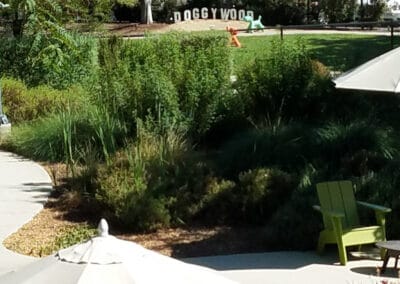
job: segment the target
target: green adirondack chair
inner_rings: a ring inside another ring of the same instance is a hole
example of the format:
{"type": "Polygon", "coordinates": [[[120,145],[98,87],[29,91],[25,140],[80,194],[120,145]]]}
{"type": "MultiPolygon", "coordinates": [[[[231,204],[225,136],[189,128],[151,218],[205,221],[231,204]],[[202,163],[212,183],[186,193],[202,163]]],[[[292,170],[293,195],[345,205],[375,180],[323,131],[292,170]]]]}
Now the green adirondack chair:
{"type": "Polygon", "coordinates": [[[320,232],[317,250],[322,253],[326,244],[337,244],[338,248],[340,261],[341,265],[346,265],[347,261],[346,247],[373,243],[386,240],[385,223],[385,214],[391,211],[391,209],[381,206],[371,204],[364,202],[356,201],[354,195],[353,186],[351,181],[334,181],[321,183],[316,185],[319,199],[321,206],[314,206],[312,207],[322,213],[323,220],[325,229],[320,232]],[[357,204],[374,210],[377,224],[378,225],[365,227],[360,226],[359,217],[357,211],[357,204]]]}

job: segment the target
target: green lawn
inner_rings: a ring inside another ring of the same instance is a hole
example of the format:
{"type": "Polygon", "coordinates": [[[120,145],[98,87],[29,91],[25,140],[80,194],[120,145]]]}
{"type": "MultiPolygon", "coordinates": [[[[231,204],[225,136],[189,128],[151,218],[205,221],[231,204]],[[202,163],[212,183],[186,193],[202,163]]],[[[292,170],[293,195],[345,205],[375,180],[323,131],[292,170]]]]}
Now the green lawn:
{"type": "MultiPolygon", "coordinates": [[[[313,35],[285,35],[283,40],[293,41],[299,38],[305,40],[314,59],[318,60],[331,69],[337,71],[345,71],[355,67],[389,50],[390,50],[390,38],[386,36],[362,35],[338,35],[315,34],[313,35]]],[[[252,61],[260,50],[267,48],[271,40],[279,38],[277,36],[252,36],[248,37],[238,37],[242,44],[242,48],[236,48],[232,47],[234,55],[234,60],[235,68],[252,61]]],[[[394,42],[396,47],[400,45],[400,38],[396,37],[394,42]]]]}

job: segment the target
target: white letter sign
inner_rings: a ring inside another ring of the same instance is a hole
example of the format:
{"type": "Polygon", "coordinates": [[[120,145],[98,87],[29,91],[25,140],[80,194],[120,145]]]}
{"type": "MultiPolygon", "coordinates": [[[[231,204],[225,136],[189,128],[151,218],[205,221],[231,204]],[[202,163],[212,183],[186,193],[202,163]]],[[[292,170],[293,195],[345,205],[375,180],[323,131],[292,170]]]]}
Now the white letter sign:
{"type": "Polygon", "coordinates": [[[175,22],[180,22],[181,20],[181,16],[180,12],[174,12],[174,22],[177,23],[175,22]]]}
{"type": "Polygon", "coordinates": [[[199,19],[200,18],[199,9],[197,8],[193,8],[192,15],[193,13],[193,19],[199,19]]]}
{"type": "Polygon", "coordinates": [[[203,19],[207,19],[208,17],[208,9],[203,7],[201,10],[201,18],[203,19]]]}
{"type": "Polygon", "coordinates": [[[191,11],[189,10],[185,10],[184,13],[184,21],[192,20],[191,19],[191,11]]]}
{"type": "Polygon", "coordinates": [[[213,17],[213,19],[216,19],[216,16],[217,8],[211,8],[212,13],[213,17]]]}

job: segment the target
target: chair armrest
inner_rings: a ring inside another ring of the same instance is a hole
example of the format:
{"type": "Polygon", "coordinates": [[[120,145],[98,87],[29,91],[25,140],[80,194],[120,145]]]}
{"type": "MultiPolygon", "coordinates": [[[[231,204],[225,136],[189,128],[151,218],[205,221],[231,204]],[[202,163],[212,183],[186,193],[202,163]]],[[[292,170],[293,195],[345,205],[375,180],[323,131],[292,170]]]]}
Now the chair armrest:
{"type": "Polygon", "coordinates": [[[314,209],[317,211],[321,212],[324,215],[328,215],[326,216],[332,217],[341,218],[345,216],[344,213],[339,212],[337,211],[331,210],[327,210],[323,209],[319,206],[318,205],[314,205],[313,208],[314,209]]]}
{"type": "Polygon", "coordinates": [[[392,211],[391,208],[388,208],[383,206],[367,203],[368,202],[357,201],[357,205],[358,204],[365,207],[372,209],[376,211],[378,211],[382,213],[388,213],[392,211]]]}

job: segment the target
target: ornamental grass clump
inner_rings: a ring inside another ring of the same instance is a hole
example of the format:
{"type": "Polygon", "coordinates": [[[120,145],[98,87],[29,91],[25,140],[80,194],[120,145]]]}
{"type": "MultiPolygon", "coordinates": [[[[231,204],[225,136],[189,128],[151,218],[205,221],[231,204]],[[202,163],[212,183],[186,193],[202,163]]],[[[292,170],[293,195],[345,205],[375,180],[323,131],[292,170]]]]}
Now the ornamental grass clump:
{"type": "Polygon", "coordinates": [[[100,169],[97,182],[98,186],[95,197],[105,210],[105,214],[113,217],[118,223],[135,230],[151,230],[169,225],[173,216],[169,210],[174,200],[170,193],[171,189],[165,188],[165,184],[170,184],[179,172],[173,172],[178,171],[179,167],[178,163],[187,150],[187,146],[182,136],[169,132],[162,136],[149,133],[141,129],[139,138],[135,143],[131,144],[124,150],[120,151],[105,165],[100,169]]]}

